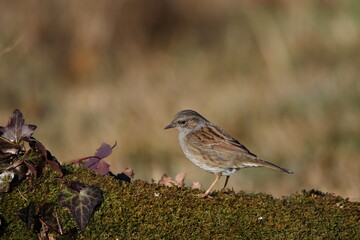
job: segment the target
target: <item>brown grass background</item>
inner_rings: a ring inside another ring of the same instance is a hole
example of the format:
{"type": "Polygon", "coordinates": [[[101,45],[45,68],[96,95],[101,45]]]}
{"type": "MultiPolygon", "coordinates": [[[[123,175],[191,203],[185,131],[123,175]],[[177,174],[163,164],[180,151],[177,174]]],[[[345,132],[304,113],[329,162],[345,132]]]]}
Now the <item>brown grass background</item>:
{"type": "MultiPolygon", "coordinates": [[[[35,135],[63,163],[93,154],[103,141],[112,144],[118,140],[118,145],[107,159],[113,172],[120,172],[126,167],[133,167],[137,178],[159,180],[163,173],[173,176],[182,171],[187,173],[187,184],[199,180],[206,189],[213,179],[212,175],[198,168],[184,157],[178,145],[176,131],[163,130],[177,111],[184,109],[195,109],[238,139],[253,152],[262,158],[294,171],[295,175],[287,175],[266,169],[245,169],[230,177],[229,187],[250,192],[267,192],[278,196],[287,195],[305,188],[333,192],[355,200],[360,200],[360,20],[360,2],[356,0],[291,1],[271,0],[242,1],[136,0],[104,1],[53,0],[47,1],[2,1],[0,11],[0,125],[5,125],[11,112],[17,107],[22,111],[28,123],[39,125],[35,135]]],[[[221,189],[222,182],[216,186],[221,189]]]]}

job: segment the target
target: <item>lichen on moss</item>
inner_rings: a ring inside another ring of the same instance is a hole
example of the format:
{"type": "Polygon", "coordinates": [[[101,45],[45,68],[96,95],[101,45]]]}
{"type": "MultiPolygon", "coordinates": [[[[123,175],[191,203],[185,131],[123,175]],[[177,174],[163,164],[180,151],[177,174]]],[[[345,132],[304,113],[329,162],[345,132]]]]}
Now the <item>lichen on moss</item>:
{"type": "MultiPolygon", "coordinates": [[[[268,194],[248,194],[244,192],[214,192],[212,199],[201,199],[194,196],[200,192],[184,187],[166,187],[140,180],[136,180],[131,183],[120,182],[109,176],[102,176],[84,168],[66,167],[65,179],[99,187],[103,194],[104,201],[96,210],[88,225],[82,230],[78,230],[77,239],[189,239],[296,239],[305,238],[360,239],[360,203],[347,200],[331,194],[325,194],[318,191],[306,191],[278,199],[268,194]]],[[[1,239],[37,239],[37,235],[26,228],[24,223],[14,213],[32,201],[36,204],[47,202],[56,203],[56,208],[62,227],[65,232],[78,227],[69,212],[57,204],[59,192],[64,186],[62,182],[56,179],[57,175],[48,169],[40,182],[28,194],[21,193],[30,187],[30,182],[26,181],[12,189],[10,193],[2,194],[0,200],[0,215],[5,223],[3,229],[1,239]]]]}

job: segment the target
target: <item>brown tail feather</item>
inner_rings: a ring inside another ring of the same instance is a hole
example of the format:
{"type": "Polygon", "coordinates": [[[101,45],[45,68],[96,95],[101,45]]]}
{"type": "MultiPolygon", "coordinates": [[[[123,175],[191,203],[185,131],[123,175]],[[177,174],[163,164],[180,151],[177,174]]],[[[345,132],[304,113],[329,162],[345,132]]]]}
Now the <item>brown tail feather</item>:
{"type": "Polygon", "coordinates": [[[281,167],[274,164],[260,159],[256,159],[256,162],[260,164],[259,165],[275,170],[278,170],[289,174],[293,174],[293,172],[284,168],[281,167]]]}
{"type": "Polygon", "coordinates": [[[280,171],[285,173],[292,174],[293,174],[293,172],[284,168],[278,166],[270,162],[269,162],[256,158],[257,159],[252,159],[254,160],[250,162],[252,163],[244,164],[243,162],[243,165],[246,165],[256,167],[264,167],[271,168],[271,169],[280,171]]]}

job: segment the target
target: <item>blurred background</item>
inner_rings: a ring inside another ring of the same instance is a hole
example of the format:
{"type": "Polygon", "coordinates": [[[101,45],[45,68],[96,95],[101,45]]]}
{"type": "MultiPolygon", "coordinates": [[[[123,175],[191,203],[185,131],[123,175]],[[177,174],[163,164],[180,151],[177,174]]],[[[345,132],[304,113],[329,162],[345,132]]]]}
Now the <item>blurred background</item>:
{"type": "MultiPolygon", "coordinates": [[[[294,171],[294,176],[266,169],[244,169],[231,177],[228,186],[238,191],[265,192],[280,196],[314,188],[360,201],[360,20],[360,0],[287,1],[283,0],[225,1],[156,0],[84,1],[73,0],[51,1],[36,1],[2,1],[0,11],[0,125],[5,126],[14,108],[19,108],[23,113],[27,123],[39,126],[34,135],[63,163],[92,155],[103,141],[112,145],[117,140],[118,145],[107,159],[114,174],[128,167],[134,168],[135,178],[158,181],[164,173],[174,177],[178,172],[186,172],[186,185],[198,180],[206,190],[215,176],[198,168],[185,158],[179,147],[176,130],[163,130],[177,112],[184,109],[193,109],[223,128],[261,158],[294,171]]],[[[223,186],[224,179],[216,185],[218,190],[223,186]]]]}

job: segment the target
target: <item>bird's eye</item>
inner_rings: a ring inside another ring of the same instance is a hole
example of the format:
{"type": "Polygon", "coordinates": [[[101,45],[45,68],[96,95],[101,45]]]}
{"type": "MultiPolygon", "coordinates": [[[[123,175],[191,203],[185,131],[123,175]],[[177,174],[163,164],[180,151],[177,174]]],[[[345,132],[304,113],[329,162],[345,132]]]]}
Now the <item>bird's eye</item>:
{"type": "Polygon", "coordinates": [[[179,119],[178,124],[182,124],[180,125],[185,124],[185,121],[181,120],[180,120],[179,119]]]}

